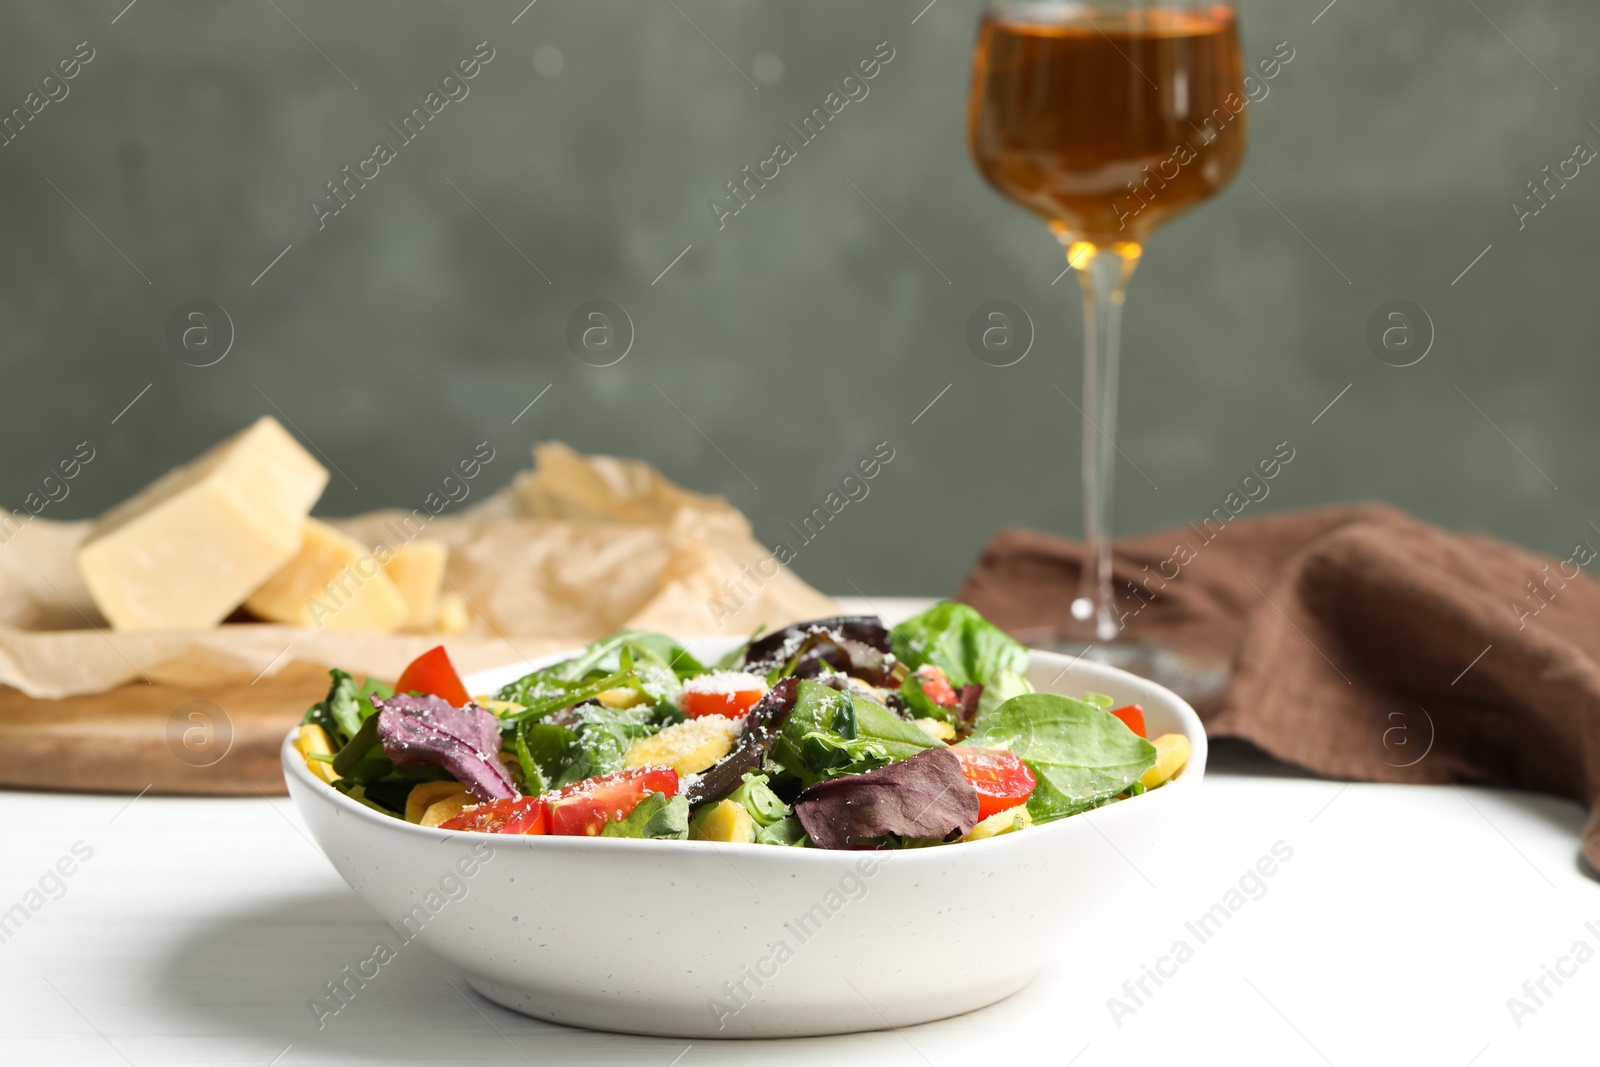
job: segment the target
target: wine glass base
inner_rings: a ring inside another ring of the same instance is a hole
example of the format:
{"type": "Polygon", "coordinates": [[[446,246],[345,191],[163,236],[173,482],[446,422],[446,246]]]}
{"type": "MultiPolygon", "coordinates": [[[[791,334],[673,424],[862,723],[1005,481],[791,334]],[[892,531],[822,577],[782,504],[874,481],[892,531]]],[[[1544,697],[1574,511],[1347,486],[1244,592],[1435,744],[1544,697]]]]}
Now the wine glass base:
{"type": "Polygon", "coordinates": [[[1173,691],[1191,704],[1211,702],[1221,695],[1229,676],[1228,667],[1198,662],[1170,649],[1143,641],[1092,642],[1057,634],[1032,643],[1038,647],[1116,667],[1152,681],[1173,691]]]}

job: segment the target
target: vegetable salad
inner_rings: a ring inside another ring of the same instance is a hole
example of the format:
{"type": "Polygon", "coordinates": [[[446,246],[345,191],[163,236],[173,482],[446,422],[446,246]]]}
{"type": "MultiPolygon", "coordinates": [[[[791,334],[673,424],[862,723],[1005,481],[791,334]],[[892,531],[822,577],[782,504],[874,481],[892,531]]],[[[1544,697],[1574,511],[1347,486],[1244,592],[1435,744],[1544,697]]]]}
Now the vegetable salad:
{"type": "Polygon", "coordinates": [[[1179,733],[1148,739],[1142,710],[1092,693],[1081,699],[1035,692],[1026,678],[1028,651],[966,605],[946,602],[891,629],[875,616],[836,616],[757,635],[714,665],[699,662],[682,644],[662,634],[627,629],[595,643],[573,658],[528,674],[491,695],[470,696],[441,646],[414,660],[393,686],[334,670],[328,696],[306,712],[295,743],[313,773],[334,788],[384,814],[426,826],[468,832],[704,840],[837,849],[932,846],[1016,832],[1160,787],[1182,771],[1189,757],[1189,741],[1179,733]]]}

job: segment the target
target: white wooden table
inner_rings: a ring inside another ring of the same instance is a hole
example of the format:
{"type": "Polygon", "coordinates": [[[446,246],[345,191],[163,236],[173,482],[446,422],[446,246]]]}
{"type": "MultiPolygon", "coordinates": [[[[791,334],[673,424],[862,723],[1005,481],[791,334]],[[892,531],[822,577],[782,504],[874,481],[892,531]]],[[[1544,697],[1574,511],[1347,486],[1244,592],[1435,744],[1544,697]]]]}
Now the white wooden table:
{"type": "Polygon", "coordinates": [[[1124,1065],[1159,1061],[1275,1065],[1471,1065],[1594,1062],[1592,1008],[1599,991],[1600,886],[1579,870],[1576,844],[1584,813],[1573,804],[1504,791],[1349,784],[1314,780],[1225,749],[1215,759],[1187,839],[1163,854],[1126,841],[1106,841],[1106,861],[1133,864],[1144,876],[1122,906],[1024,992],[970,1016],[898,1031],[776,1043],[694,1043],[591,1033],[527,1020],[465,992],[454,967],[412,945],[320,1030],[307,1002],[344,967],[366,957],[384,927],[320,856],[288,800],[130,798],[0,792],[0,1065],[98,1065],[521,1064],[650,1065],[881,1063],[944,1067],[994,1063],[1124,1065]],[[1268,877],[1250,874],[1274,848],[1293,854],[1268,877]],[[1200,940],[1198,921],[1216,904],[1235,907],[1200,940]],[[1512,1014],[1512,996],[1532,1010],[1512,1014]],[[1144,966],[1166,972],[1158,986],[1144,966]]]}

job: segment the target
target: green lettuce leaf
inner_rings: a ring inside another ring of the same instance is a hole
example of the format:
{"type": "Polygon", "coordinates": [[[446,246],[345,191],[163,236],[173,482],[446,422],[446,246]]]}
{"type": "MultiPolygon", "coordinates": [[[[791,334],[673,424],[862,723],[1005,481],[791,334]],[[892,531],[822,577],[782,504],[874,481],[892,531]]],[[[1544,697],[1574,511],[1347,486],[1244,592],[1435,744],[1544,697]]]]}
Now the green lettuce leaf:
{"type": "Polygon", "coordinates": [[[644,797],[626,819],[608,820],[601,830],[601,836],[642,839],[688,839],[689,806],[686,798],[680,795],[668,799],[664,794],[657,792],[644,797]]]}
{"type": "Polygon", "coordinates": [[[1038,781],[1027,807],[1036,823],[1068,816],[1099,806],[1137,781],[1156,761],[1156,749],[1109,712],[1084,701],[1053,694],[1032,693],[1014,697],[988,713],[980,715],[968,743],[974,747],[1007,748],[1028,764],[1038,781]]]}
{"type": "Polygon", "coordinates": [[[1024,647],[967,605],[951,602],[941,602],[922,614],[902,622],[891,630],[891,642],[895,656],[913,670],[925,664],[932,664],[943,669],[954,688],[975,683],[989,685],[1002,670],[1025,674],[1028,664],[1028,652],[1024,647]]]}
{"type": "Polygon", "coordinates": [[[865,772],[911,756],[924,749],[940,744],[917,726],[898,717],[877,702],[859,693],[846,694],[817,682],[800,681],[794,705],[768,756],[773,773],[796,779],[803,788],[823,779],[865,772]]]}

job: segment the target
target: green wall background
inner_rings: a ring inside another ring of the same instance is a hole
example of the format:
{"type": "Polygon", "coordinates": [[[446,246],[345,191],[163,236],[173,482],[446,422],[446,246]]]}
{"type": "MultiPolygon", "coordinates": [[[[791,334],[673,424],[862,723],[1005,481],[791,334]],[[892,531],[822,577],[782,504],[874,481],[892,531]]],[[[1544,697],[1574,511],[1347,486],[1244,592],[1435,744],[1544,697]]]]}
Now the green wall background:
{"type": "MultiPolygon", "coordinates": [[[[688,487],[726,494],[773,543],[884,441],[895,458],[793,566],[826,591],[948,592],[999,526],[1076,530],[1079,304],[1060,249],[1036,221],[985,187],[965,156],[963,117],[976,10],[972,3],[553,0],[465,3],[111,1],[11,4],[0,18],[0,110],[17,106],[82,41],[95,56],[0,154],[1,502],[15,507],[85,439],[97,454],[47,516],[88,517],[263,412],[286,418],[338,468],[318,512],[335,515],[418,502],[478,440],[500,451],[475,491],[507,481],[536,439],[649,459],[688,487]],[[894,58],[749,206],[720,229],[709,204],[883,41],[894,58]],[[484,40],[495,52],[480,74],[323,229],[308,205],[428,93],[484,40]],[[968,316],[990,298],[1027,308],[1038,336],[1023,362],[1001,370],[978,361],[964,340],[968,316]],[[565,342],[569,317],[596,298],[624,308],[636,333],[626,359],[604,368],[578,360],[565,342]],[[236,338],[222,362],[195,368],[168,348],[168,316],[196,298],[225,308],[236,338]]],[[[1588,166],[1520,229],[1510,202],[1582,142],[1600,147],[1600,9],[1579,0],[1295,3],[1242,5],[1245,56],[1258,60],[1286,40],[1295,54],[1249,111],[1253,141],[1242,173],[1223,195],[1157,234],[1129,294],[1116,525],[1127,533],[1198,520],[1282,440],[1297,454],[1256,511],[1378,498],[1450,527],[1481,529],[1562,556],[1599,521],[1595,405],[1600,168],[1588,166]],[[1374,309],[1398,298],[1426,308],[1437,335],[1424,361],[1401,369],[1376,359],[1364,336],[1374,309]]]]}

